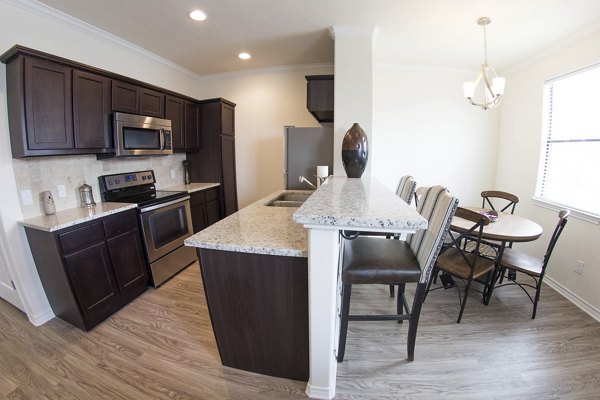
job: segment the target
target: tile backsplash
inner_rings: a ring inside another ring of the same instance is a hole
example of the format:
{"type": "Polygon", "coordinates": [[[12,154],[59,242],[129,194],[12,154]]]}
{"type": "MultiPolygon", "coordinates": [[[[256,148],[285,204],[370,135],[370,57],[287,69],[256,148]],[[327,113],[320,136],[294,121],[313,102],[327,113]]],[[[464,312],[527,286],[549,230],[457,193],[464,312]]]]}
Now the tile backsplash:
{"type": "Polygon", "coordinates": [[[153,169],[156,177],[156,187],[160,189],[175,185],[183,184],[184,176],[182,161],[185,160],[185,154],[176,154],[162,157],[146,157],[97,160],[95,155],[44,157],[40,157],[21,159],[13,159],[13,163],[18,193],[24,190],[31,190],[33,201],[32,205],[23,205],[23,199],[19,196],[24,219],[44,215],[41,198],[42,192],[48,190],[52,192],[56,207],[56,211],[79,207],[80,203],[78,188],[85,182],[92,187],[95,202],[101,202],[98,180],[98,176],[103,175],[153,169]],[[58,185],[65,185],[66,196],[61,198],[58,195],[58,185]],[[175,177],[171,179],[171,171],[175,172],[175,177]]]}

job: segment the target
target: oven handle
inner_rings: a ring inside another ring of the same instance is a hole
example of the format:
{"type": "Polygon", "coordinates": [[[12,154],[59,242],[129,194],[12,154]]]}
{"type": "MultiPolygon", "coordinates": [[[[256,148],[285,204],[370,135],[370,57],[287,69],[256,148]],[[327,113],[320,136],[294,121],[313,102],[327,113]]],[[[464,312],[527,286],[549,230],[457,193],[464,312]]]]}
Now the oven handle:
{"type": "Polygon", "coordinates": [[[140,209],[140,212],[143,213],[147,212],[161,208],[191,199],[189,195],[182,198],[180,198],[165,203],[161,203],[156,205],[154,205],[140,209]]]}

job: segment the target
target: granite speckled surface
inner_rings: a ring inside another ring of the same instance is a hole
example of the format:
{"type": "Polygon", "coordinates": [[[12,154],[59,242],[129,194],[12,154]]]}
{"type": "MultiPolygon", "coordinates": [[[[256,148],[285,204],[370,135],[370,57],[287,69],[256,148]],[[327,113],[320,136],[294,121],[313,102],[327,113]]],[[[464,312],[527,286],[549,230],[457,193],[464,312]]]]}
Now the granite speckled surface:
{"type": "Polygon", "coordinates": [[[299,257],[307,257],[307,232],[301,224],[295,223],[292,219],[292,214],[299,208],[285,207],[273,207],[264,205],[283,193],[312,193],[311,191],[293,190],[281,190],[263,198],[188,238],[185,242],[186,246],[229,251],[273,255],[299,257]]]}
{"type": "Polygon", "coordinates": [[[57,212],[52,215],[46,215],[30,218],[19,222],[20,225],[36,229],[50,232],[73,226],[81,223],[96,219],[137,207],[137,204],[133,203],[99,202],[94,207],[88,208],[73,208],[57,212]]]}
{"type": "Polygon", "coordinates": [[[331,176],[293,215],[293,220],[301,224],[346,229],[390,231],[414,231],[427,228],[427,220],[421,216],[418,212],[403,201],[391,190],[374,178],[350,178],[331,176]]]}
{"type": "Polygon", "coordinates": [[[191,193],[216,187],[220,186],[220,183],[191,183],[189,184],[184,184],[160,188],[160,190],[175,191],[186,191],[189,193],[191,193]]]}

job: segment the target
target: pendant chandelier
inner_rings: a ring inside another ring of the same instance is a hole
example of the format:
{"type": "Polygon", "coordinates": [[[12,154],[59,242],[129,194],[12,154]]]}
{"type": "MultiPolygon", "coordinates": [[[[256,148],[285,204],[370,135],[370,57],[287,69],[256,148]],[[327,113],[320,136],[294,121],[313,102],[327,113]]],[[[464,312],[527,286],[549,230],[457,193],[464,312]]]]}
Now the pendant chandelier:
{"type": "Polygon", "coordinates": [[[498,76],[493,68],[487,64],[487,49],[486,26],[491,23],[491,19],[487,17],[482,17],[477,20],[477,24],[483,27],[484,35],[484,62],[478,75],[475,81],[468,81],[463,84],[464,97],[473,105],[478,106],[485,110],[499,106],[501,102],[504,91],[505,83],[505,78],[498,76]],[[474,100],[477,90],[477,94],[484,92],[478,100],[474,100]]]}

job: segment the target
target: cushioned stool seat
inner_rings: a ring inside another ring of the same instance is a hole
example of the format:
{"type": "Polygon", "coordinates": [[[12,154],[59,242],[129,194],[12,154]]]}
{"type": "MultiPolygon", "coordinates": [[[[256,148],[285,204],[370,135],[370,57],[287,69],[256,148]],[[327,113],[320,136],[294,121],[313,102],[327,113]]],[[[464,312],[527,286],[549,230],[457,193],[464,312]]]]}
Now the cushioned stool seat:
{"type": "Polygon", "coordinates": [[[421,276],[421,271],[417,258],[406,241],[394,240],[372,237],[359,237],[353,240],[347,241],[344,247],[342,281],[347,284],[380,284],[418,282],[421,276]]]}

